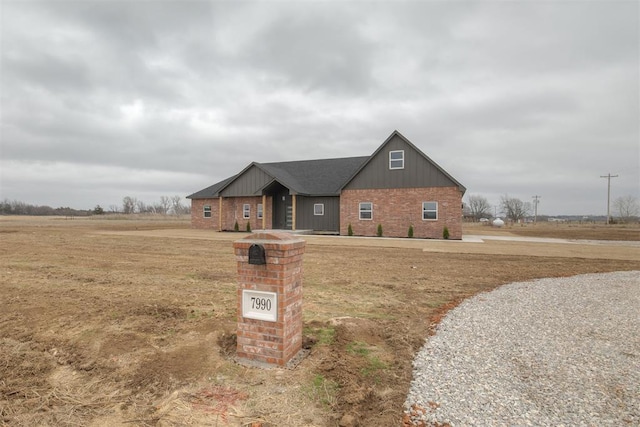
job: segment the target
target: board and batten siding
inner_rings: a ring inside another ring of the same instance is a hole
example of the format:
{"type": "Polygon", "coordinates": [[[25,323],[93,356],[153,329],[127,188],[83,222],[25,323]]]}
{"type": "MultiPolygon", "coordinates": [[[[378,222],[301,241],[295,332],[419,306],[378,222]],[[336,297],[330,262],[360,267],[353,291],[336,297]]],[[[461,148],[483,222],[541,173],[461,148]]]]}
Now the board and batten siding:
{"type": "Polygon", "coordinates": [[[296,196],[296,229],[301,230],[328,231],[339,232],[340,226],[340,197],[312,197],[296,196]],[[314,215],[314,204],[324,204],[324,215],[314,215]]]}
{"type": "Polygon", "coordinates": [[[222,193],[222,197],[233,197],[254,196],[259,194],[259,190],[273,180],[273,178],[255,165],[251,165],[249,168],[223,190],[222,193]]]}
{"type": "Polygon", "coordinates": [[[457,187],[458,185],[439,169],[400,137],[396,134],[343,189],[377,189],[432,187],[457,187]],[[404,169],[389,170],[389,151],[404,150],[404,169]]]}

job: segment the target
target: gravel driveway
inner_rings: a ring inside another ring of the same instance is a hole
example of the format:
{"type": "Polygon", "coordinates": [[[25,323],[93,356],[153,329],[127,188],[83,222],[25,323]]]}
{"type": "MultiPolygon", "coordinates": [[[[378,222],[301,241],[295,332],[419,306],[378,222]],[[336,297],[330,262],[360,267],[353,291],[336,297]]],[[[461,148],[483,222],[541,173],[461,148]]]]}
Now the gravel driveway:
{"type": "Polygon", "coordinates": [[[438,425],[448,423],[452,426],[607,426],[640,426],[640,271],[586,275],[513,283],[465,301],[446,316],[414,360],[414,378],[405,406],[414,425],[438,425]]]}

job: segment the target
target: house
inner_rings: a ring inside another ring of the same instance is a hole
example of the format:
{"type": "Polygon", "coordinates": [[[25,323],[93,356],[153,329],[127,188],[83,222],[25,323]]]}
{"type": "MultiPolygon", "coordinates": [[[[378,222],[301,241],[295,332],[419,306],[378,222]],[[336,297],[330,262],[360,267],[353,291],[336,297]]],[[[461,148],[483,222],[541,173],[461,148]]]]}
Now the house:
{"type": "Polygon", "coordinates": [[[451,239],[462,239],[462,198],[466,189],[456,180],[401,134],[395,130],[371,156],[268,163],[253,162],[237,174],[188,196],[191,201],[191,219],[193,228],[232,230],[237,222],[239,230],[246,230],[248,222],[252,229],[272,229],[309,230],[347,235],[350,226],[355,236],[376,236],[379,224],[385,237],[407,237],[409,228],[413,225],[414,237],[425,238],[442,238],[445,226],[451,239]]]}

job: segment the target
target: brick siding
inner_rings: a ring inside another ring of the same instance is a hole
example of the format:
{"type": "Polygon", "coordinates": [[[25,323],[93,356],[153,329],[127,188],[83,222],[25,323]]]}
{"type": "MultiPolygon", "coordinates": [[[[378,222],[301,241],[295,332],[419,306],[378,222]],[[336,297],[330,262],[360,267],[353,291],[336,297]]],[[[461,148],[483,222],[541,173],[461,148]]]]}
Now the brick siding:
{"type": "Polygon", "coordinates": [[[203,229],[212,229],[219,230],[218,220],[219,222],[219,201],[216,197],[215,199],[191,199],[191,224],[192,228],[203,229]],[[211,217],[204,218],[204,206],[211,206],[211,217]]]}
{"type": "Polygon", "coordinates": [[[384,237],[407,237],[409,226],[414,225],[414,238],[442,238],[444,226],[448,227],[450,239],[462,239],[462,195],[457,187],[433,187],[431,188],[367,189],[345,190],[341,193],[340,208],[340,235],[347,235],[348,227],[350,223],[355,236],[376,236],[378,224],[382,225],[384,237]],[[438,202],[438,220],[422,220],[422,202],[434,202],[438,202]],[[373,202],[373,220],[359,220],[359,202],[373,202]]]}
{"type": "MultiPolygon", "coordinates": [[[[245,231],[247,222],[250,223],[252,229],[263,229],[263,221],[257,217],[258,212],[257,205],[262,203],[262,196],[246,197],[223,198],[222,205],[223,214],[222,217],[222,226],[219,225],[219,198],[205,199],[191,199],[191,224],[192,228],[201,229],[211,229],[227,231],[233,231],[236,220],[240,231],[245,231]],[[243,219],[243,204],[250,204],[250,219],[243,219]],[[204,206],[211,206],[211,217],[204,218],[204,206]]],[[[266,206],[263,206],[263,214],[265,217],[265,229],[272,229],[272,197],[266,197],[266,206]]]]}

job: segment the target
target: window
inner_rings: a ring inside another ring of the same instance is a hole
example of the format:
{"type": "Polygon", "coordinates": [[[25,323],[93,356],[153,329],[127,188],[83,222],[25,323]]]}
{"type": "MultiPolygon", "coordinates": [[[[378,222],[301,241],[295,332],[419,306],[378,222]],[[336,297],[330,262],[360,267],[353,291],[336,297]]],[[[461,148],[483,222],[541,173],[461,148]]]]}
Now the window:
{"type": "Polygon", "coordinates": [[[314,204],[314,215],[317,216],[323,216],[324,214],[324,204],[314,204]]]}
{"type": "Polygon", "coordinates": [[[243,218],[245,219],[249,219],[250,217],[250,204],[243,204],[243,218]]]}
{"type": "Polygon", "coordinates": [[[394,169],[404,169],[404,150],[398,150],[394,151],[390,151],[389,154],[389,169],[393,170],[394,169]]]}
{"type": "Polygon", "coordinates": [[[203,217],[206,218],[211,218],[212,214],[211,207],[210,205],[205,205],[203,208],[203,217]]]}
{"type": "Polygon", "coordinates": [[[423,202],[422,207],[422,216],[423,220],[437,220],[437,202],[423,202]]]}
{"type": "Polygon", "coordinates": [[[258,204],[257,207],[257,218],[259,219],[263,219],[263,206],[262,204],[258,204]]]}
{"type": "Polygon", "coordinates": [[[359,219],[362,220],[372,220],[373,206],[374,205],[370,202],[361,202],[359,205],[359,219]]]}

